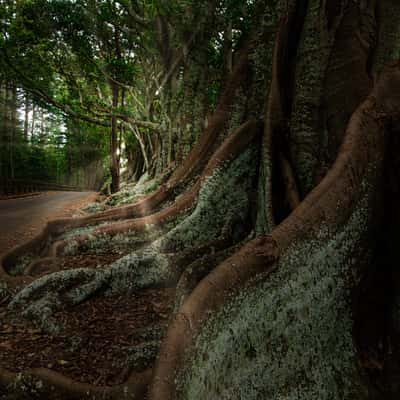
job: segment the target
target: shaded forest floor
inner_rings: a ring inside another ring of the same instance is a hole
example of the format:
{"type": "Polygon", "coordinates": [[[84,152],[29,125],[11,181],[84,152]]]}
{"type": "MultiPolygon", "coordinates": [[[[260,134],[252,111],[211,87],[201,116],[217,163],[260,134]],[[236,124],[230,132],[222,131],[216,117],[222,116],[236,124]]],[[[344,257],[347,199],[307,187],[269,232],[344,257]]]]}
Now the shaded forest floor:
{"type": "Polygon", "coordinates": [[[25,319],[21,319],[16,313],[6,310],[10,297],[0,299],[0,365],[12,372],[20,372],[33,368],[47,368],[62,373],[79,382],[108,386],[120,384],[126,380],[133,367],[143,369],[149,367],[158,352],[159,343],[166,329],[167,321],[171,311],[174,289],[154,290],[150,289],[124,296],[98,296],[78,306],[58,312],[55,316],[64,327],[58,335],[50,335],[37,328],[25,319]]]}
{"type": "MultiPolygon", "coordinates": [[[[64,375],[78,382],[101,386],[115,386],[124,383],[133,372],[141,373],[151,369],[158,353],[161,342],[165,335],[174,306],[175,288],[151,289],[133,291],[120,295],[102,295],[98,293],[81,304],[74,306],[66,306],[54,315],[62,328],[59,332],[51,334],[40,329],[25,318],[21,318],[20,311],[7,307],[21,287],[19,288],[0,291],[0,367],[16,373],[39,368],[46,368],[64,375]]],[[[33,236],[43,227],[46,221],[53,218],[71,216],[80,208],[89,213],[109,209],[141,197],[144,190],[140,185],[135,185],[107,198],[102,202],[88,203],[95,200],[96,194],[91,193],[68,202],[63,207],[47,210],[47,214],[39,219],[27,218],[28,223],[35,225],[32,229],[26,229],[27,236],[9,233],[8,238],[21,243],[33,236]]],[[[93,249],[87,248],[82,254],[59,256],[56,261],[56,265],[48,264],[43,268],[34,269],[32,276],[38,278],[52,272],[80,268],[97,268],[111,264],[131,251],[130,245],[117,247],[109,243],[100,248],[93,249]]],[[[362,352],[360,359],[363,368],[381,392],[388,385],[383,376],[383,348],[362,352]]],[[[12,398],[4,396],[0,389],[0,400],[8,400],[12,398]]],[[[45,194],[38,197],[39,201],[50,194],[45,194]]]]}
{"type": "MultiPolygon", "coordinates": [[[[54,315],[62,327],[60,332],[51,334],[42,330],[26,319],[22,318],[18,310],[8,308],[10,301],[21,287],[0,291],[0,368],[4,368],[11,372],[20,372],[37,368],[46,368],[64,375],[78,382],[104,386],[111,386],[123,383],[132,372],[141,372],[151,367],[158,352],[161,341],[166,331],[169,318],[172,312],[175,289],[171,288],[141,290],[120,295],[94,296],[78,306],[67,306],[54,315]]],[[[0,238],[0,253],[29,239],[39,232],[50,219],[67,217],[84,212],[77,210],[94,207],[111,207],[103,203],[92,203],[97,197],[96,193],[82,194],[62,203],[63,206],[46,209],[47,201],[55,201],[54,193],[44,193],[34,199],[35,204],[39,202],[43,203],[43,207],[34,208],[34,212],[28,212],[19,226],[9,226],[0,238]],[[40,215],[40,210],[45,211],[40,215]]],[[[112,263],[130,251],[107,247],[103,249],[89,250],[82,254],[65,256],[57,259],[57,265],[51,265],[34,271],[35,279],[52,272],[80,268],[97,268],[112,263]]],[[[0,394],[0,399],[8,399],[7,395],[0,394]]],[[[15,199],[20,202],[30,199],[15,199]]],[[[122,191],[120,197],[125,198],[122,191]]],[[[13,212],[17,212],[21,204],[13,212]]]]}

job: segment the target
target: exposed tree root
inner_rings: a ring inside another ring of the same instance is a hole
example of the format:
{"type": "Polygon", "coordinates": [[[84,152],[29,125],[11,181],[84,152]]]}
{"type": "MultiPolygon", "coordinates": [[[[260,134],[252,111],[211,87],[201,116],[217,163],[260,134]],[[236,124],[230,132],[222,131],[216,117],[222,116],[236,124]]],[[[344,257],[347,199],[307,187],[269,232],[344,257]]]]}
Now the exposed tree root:
{"type": "Polygon", "coordinates": [[[34,276],[38,270],[43,271],[43,268],[52,270],[53,272],[56,267],[57,262],[59,261],[57,257],[45,257],[38,260],[32,262],[24,269],[23,274],[27,276],[34,276]]]}
{"type": "Polygon", "coordinates": [[[289,162],[282,153],[279,156],[279,160],[280,168],[285,189],[285,193],[286,201],[289,205],[291,212],[300,204],[301,200],[293,170],[289,162]]]}
{"type": "MultiPolygon", "coordinates": [[[[247,216],[241,214],[248,209],[239,195],[237,210],[232,216],[225,207],[235,205],[232,199],[226,200],[215,194],[221,186],[219,179],[215,180],[215,176],[221,175],[227,185],[228,190],[246,193],[254,182],[258,157],[253,145],[249,147],[259,130],[258,125],[255,121],[251,121],[227,139],[225,143],[210,161],[201,179],[206,185],[211,185],[208,193],[198,192],[200,204],[191,215],[152,245],[134,254],[124,257],[108,267],[93,269],[78,269],[50,274],[38,279],[18,293],[10,304],[11,307],[24,307],[23,316],[33,319],[45,330],[57,334],[61,328],[51,316],[58,309],[80,303],[100,291],[116,292],[137,290],[141,288],[167,286],[176,283],[188,265],[193,266],[198,258],[210,253],[210,261],[215,251],[218,260],[222,257],[224,249],[243,239],[248,233],[248,227],[242,225],[247,216]],[[196,232],[189,233],[194,226],[207,234],[201,239],[196,232]],[[208,220],[205,212],[219,210],[219,214],[208,220]],[[253,177],[249,174],[248,169],[252,164],[254,168],[253,177]],[[214,201],[210,208],[209,201],[214,201]],[[231,180],[233,186],[228,185],[231,180]]],[[[107,390],[86,385],[76,384],[47,370],[36,370],[24,372],[21,387],[25,387],[31,378],[28,394],[34,396],[38,390],[40,398],[57,398],[79,398],[83,390],[89,392],[90,398],[121,398],[121,389],[125,390],[127,398],[135,398],[137,386],[129,387],[130,383],[107,390]],[[64,386],[65,381],[72,389],[70,396],[64,386]]],[[[15,380],[15,376],[2,371],[2,383],[6,385],[15,380]]],[[[17,393],[19,382],[11,389],[17,393]]]]}
{"type": "Polygon", "coordinates": [[[0,368],[0,393],[10,394],[4,399],[15,399],[66,400],[100,399],[109,400],[118,400],[122,399],[141,400],[144,398],[147,387],[151,379],[152,371],[148,370],[142,373],[138,373],[132,374],[124,384],[112,387],[103,387],[77,382],[70,379],[56,372],[44,368],[25,371],[22,373],[12,373],[0,368]]]}
{"type": "MultiPolygon", "coordinates": [[[[19,282],[19,278],[8,277],[5,271],[14,265],[18,262],[18,258],[26,252],[32,251],[34,244],[42,244],[39,254],[44,255],[49,261],[53,262],[55,257],[62,254],[65,249],[72,244],[77,249],[83,246],[88,240],[92,241],[99,237],[106,235],[111,236],[130,231],[137,232],[145,232],[152,226],[160,226],[176,218],[181,214],[193,207],[203,185],[217,170],[236,157],[253,141],[259,132],[260,126],[258,122],[253,119],[245,123],[229,136],[227,138],[210,160],[204,170],[202,175],[189,191],[180,197],[173,205],[150,216],[141,218],[118,222],[100,227],[94,230],[90,236],[86,235],[70,239],[70,238],[47,245],[48,249],[47,251],[41,242],[48,235],[49,225],[40,236],[36,238],[25,246],[19,247],[8,254],[2,259],[3,275],[8,281],[19,282]]],[[[28,271],[34,270],[43,264],[42,260],[32,262],[28,267],[28,271]]]]}
{"type": "MultiPolygon", "coordinates": [[[[299,32],[302,26],[305,3],[289,2],[286,11],[281,18],[275,40],[272,64],[271,79],[266,106],[264,130],[262,144],[262,157],[260,168],[259,196],[261,197],[261,202],[265,205],[265,209],[258,210],[257,231],[262,234],[270,233],[277,222],[275,217],[277,205],[273,197],[273,189],[272,185],[273,177],[276,173],[276,166],[283,163],[281,158],[275,156],[287,151],[288,122],[290,118],[291,108],[290,102],[293,89],[294,59],[299,38],[299,32]]],[[[287,197],[293,210],[298,203],[296,197],[297,185],[293,182],[286,164],[284,168],[280,168],[287,187],[287,197]]]]}
{"type": "Polygon", "coordinates": [[[177,285],[175,298],[174,315],[178,312],[180,308],[200,281],[204,278],[217,266],[223,261],[233,254],[242,246],[242,242],[230,247],[226,246],[222,246],[222,250],[208,254],[202,253],[199,258],[198,258],[190,264],[185,269],[182,274],[177,285]]]}
{"type": "MultiPolygon", "coordinates": [[[[183,370],[188,366],[186,357],[195,349],[196,341],[210,315],[216,315],[218,309],[229,302],[232,295],[251,283],[259,275],[265,282],[279,266],[278,262],[293,244],[312,239],[323,226],[333,232],[346,225],[365,190],[370,191],[369,207],[373,205],[375,195],[372,190],[381,177],[384,153],[385,137],[385,123],[400,118],[400,63],[387,68],[372,93],[354,114],[348,126],[346,136],[335,164],[323,180],[303,201],[290,216],[274,229],[270,236],[256,238],[247,244],[239,251],[212,271],[196,288],[181,308],[170,328],[162,345],[150,391],[150,400],[178,399],[177,386],[190,387],[190,374],[187,382],[178,380],[183,378],[183,370]],[[369,186],[365,187],[366,178],[369,186]]],[[[209,396],[214,396],[204,379],[201,384],[209,388],[209,396]]],[[[199,354],[203,359],[207,362],[209,356],[199,354]]],[[[351,271],[356,276],[360,271],[351,271]]],[[[218,365],[214,365],[215,371],[218,371],[218,365]]],[[[217,329],[218,334],[224,333],[217,329]]],[[[245,341],[245,337],[240,338],[245,341]]]]}
{"type": "MultiPolygon", "coordinates": [[[[186,267],[202,255],[228,247],[244,238],[253,224],[246,224],[250,207],[249,198],[254,183],[258,159],[257,152],[251,144],[259,130],[257,122],[252,120],[230,135],[209,162],[200,180],[200,189],[196,207],[190,215],[161,237],[146,247],[121,258],[109,266],[98,267],[94,269],[76,269],[58,272],[41,277],[20,291],[11,302],[10,307],[22,308],[22,315],[38,323],[45,331],[57,333],[60,328],[52,318],[54,312],[66,306],[79,304],[101,290],[113,293],[136,290],[152,287],[163,287],[175,284],[186,267]],[[231,192],[236,191],[234,195],[226,196],[226,191],[231,192]]],[[[135,221],[135,232],[149,224],[159,224],[160,220],[157,215],[154,220],[147,218],[135,221]]],[[[72,241],[77,250],[83,244],[76,239],[72,241]]],[[[113,234],[125,231],[118,225],[118,230],[114,229],[113,234]]],[[[133,227],[130,222],[127,229],[133,227]]]]}
{"type": "MultiPolygon", "coordinates": [[[[222,140],[221,135],[229,118],[232,105],[236,98],[235,93],[246,78],[249,65],[248,56],[255,43],[250,39],[244,46],[228,82],[221,96],[215,112],[207,127],[185,160],[170,177],[167,182],[162,185],[155,191],[132,205],[123,206],[88,216],[78,218],[60,219],[48,222],[44,230],[35,238],[21,246],[15,248],[0,259],[0,263],[3,267],[0,271],[0,276],[12,284],[19,281],[8,276],[3,269],[10,265],[15,264],[20,255],[32,252],[39,253],[46,247],[53,237],[61,234],[67,229],[71,229],[112,220],[141,218],[157,212],[162,203],[179,194],[178,187],[193,178],[200,172],[222,140]]],[[[54,249],[49,254],[55,254],[54,249]]]]}

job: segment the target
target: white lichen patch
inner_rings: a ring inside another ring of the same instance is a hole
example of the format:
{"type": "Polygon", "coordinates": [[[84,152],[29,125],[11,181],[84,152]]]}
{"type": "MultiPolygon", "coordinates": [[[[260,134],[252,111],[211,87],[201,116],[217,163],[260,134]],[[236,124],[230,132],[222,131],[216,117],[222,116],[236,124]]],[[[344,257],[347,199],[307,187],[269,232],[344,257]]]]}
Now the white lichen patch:
{"type": "Polygon", "coordinates": [[[16,263],[8,268],[7,269],[7,273],[13,276],[16,276],[22,274],[29,265],[31,263],[37,259],[38,259],[38,256],[30,253],[28,253],[18,258],[18,259],[16,263]]]}
{"type": "Polygon", "coordinates": [[[258,155],[255,146],[251,146],[234,160],[230,162],[223,163],[214,171],[213,175],[206,178],[203,183],[199,193],[196,206],[192,213],[160,239],[156,243],[162,249],[181,250],[201,245],[212,241],[220,237],[223,228],[232,221],[245,221],[249,212],[249,192],[254,184],[258,155]]]}
{"type": "Polygon", "coordinates": [[[80,246],[78,241],[74,239],[71,239],[63,249],[62,251],[62,255],[67,256],[73,256],[77,254],[78,254],[80,246]]]}
{"type": "Polygon", "coordinates": [[[109,206],[116,206],[123,205],[135,202],[139,197],[149,193],[157,189],[161,182],[161,176],[150,179],[146,172],[139,180],[137,183],[131,183],[127,184],[118,192],[110,196],[106,199],[104,203],[104,207],[109,206]]]}
{"type": "Polygon", "coordinates": [[[169,259],[165,255],[161,253],[158,247],[154,245],[150,245],[139,252],[128,255],[118,260],[110,266],[107,270],[109,285],[108,291],[112,293],[119,293],[128,290],[135,290],[152,287],[159,286],[170,279],[171,271],[169,267],[169,259]]]}
{"type": "Polygon", "coordinates": [[[220,165],[213,174],[204,181],[200,190],[195,209],[185,218],[168,222],[174,227],[166,234],[137,251],[137,245],[142,242],[149,232],[159,233],[152,225],[142,234],[133,232],[120,236],[98,235],[89,237],[83,244],[72,239],[64,250],[64,255],[73,255],[85,249],[102,249],[122,243],[132,247],[135,251],[122,257],[110,265],[100,266],[94,269],[75,269],[57,272],[40,278],[19,292],[11,303],[11,307],[25,307],[24,315],[39,322],[46,331],[56,332],[55,325],[50,316],[64,304],[75,305],[85,300],[90,296],[100,291],[110,294],[135,291],[146,288],[164,286],[177,280],[179,272],[171,260],[172,255],[167,254],[172,249],[177,252],[207,243],[218,238],[223,230],[230,221],[245,221],[249,212],[249,193],[254,184],[258,160],[258,152],[254,145],[250,147],[235,159],[220,165]]]}
{"type": "Polygon", "coordinates": [[[84,206],[84,207],[80,209],[85,213],[91,214],[96,213],[103,211],[104,211],[105,207],[103,204],[97,202],[93,202],[84,206]]]}
{"type": "Polygon", "coordinates": [[[350,300],[351,275],[349,271],[355,268],[354,260],[366,262],[364,250],[360,245],[369,225],[370,211],[368,204],[368,196],[364,196],[344,227],[334,231],[322,226],[314,239],[295,243],[279,260],[277,270],[263,280],[261,276],[252,286],[241,290],[217,313],[208,320],[196,340],[193,351],[177,379],[180,399],[233,399],[338,400],[366,399],[366,391],[357,368],[356,353],[352,338],[352,314],[350,300]]]}
{"type": "Polygon", "coordinates": [[[57,235],[57,240],[64,240],[83,235],[88,235],[94,231],[92,230],[109,225],[111,222],[107,221],[106,222],[90,224],[82,227],[71,229],[58,236],[57,235]]]}
{"type": "Polygon", "coordinates": [[[171,279],[171,272],[168,258],[160,252],[156,246],[149,246],[139,252],[131,254],[121,258],[109,266],[102,266],[95,269],[83,268],[56,272],[39,278],[16,294],[9,306],[11,308],[23,308],[22,315],[27,318],[34,321],[44,330],[53,334],[59,333],[61,327],[50,317],[59,309],[67,305],[77,305],[95,293],[101,290],[108,294],[112,294],[138,290],[145,288],[158,286],[171,279]]]}
{"type": "MultiPolygon", "coordinates": [[[[93,252],[97,254],[104,254],[108,252],[118,252],[121,254],[132,252],[162,235],[165,230],[172,229],[176,224],[175,220],[171,220],[162,227],[148,225],[144,231],[140,231],[132,230],[127,232],[115,234],[99,233],[93,234],[93,228],[84,229],[75,233],[79,233],[86,239],[83,241],[78,241],[79,235],[71,239],[62,251],[62,256],[73,256],[87,252],[93,252]]],[[[107,225],[110,223],[106,223],[102,225],[107,225]]]]}

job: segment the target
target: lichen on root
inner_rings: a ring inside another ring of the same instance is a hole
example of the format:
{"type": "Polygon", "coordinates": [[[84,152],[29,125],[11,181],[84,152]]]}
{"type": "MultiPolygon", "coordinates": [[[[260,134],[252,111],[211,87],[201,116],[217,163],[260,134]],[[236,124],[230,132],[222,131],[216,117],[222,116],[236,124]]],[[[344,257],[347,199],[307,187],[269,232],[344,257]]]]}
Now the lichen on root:
{"type": "MultiPolygon", "coordinates": [[[[109,266],[101,266],[94,269],[77,269],[57,272],[41,277],[20,291],[11,302],[10,307],[23,309],[22,315],[36,322],[45,330],[51,333],[58,333],[61,327],[51,317],[58,309],[78,304],[99,291],[112,294],[139,290],[151,287],[160,287],[175,284],[187,265],[176,265],[177,254],[183,251],[189,251],[207,243],[214,241],[227,229],[235,237],[234,229],[242,230],[250,210],[250,199],[251,191],[254,186],[258,160],[258,152],[255,145],[251,145],[233,160],[219,163],[212,174],[203,180],[194,211],[189,216],[164,235],[142,249],[122,257],[109,266]]],[[[71,249],[63,249],[75,255],[78,246],[71,240],[71,249]]],[[[243,239],[243,233],[239,233],[235,240],[243,239]]]]}
{"type": "Polygon", "coordinates": [[[24,400],[41,399],[62,400],[66,399],[71,400],[90,400],[97,399],[120,400],[140,400],[144,398],[147,386],[151,378],[151,370],[149,369],[141,373],[132,373],[124,384],[110,387],[104,386],[97,386],[74,381],[56,372],[41,368],[29,370],[19,373],[13,373],[3,370],[0,366],[0,394],[5,392],[4,400],[24,400]]]}
{"type": "Polygon", "coordinates": [[[158,357],[149,394],[151,400],[190,399],[206,396],[211,399],[228,398],[268,398],[301,399],[306,398],[365,399],[371,388],[360,371],[353,339],[354,310],[352,302],[359,289],[360,277],[369,270],[373,246],[373,230],[377,209],[382,203],[376,188],[382,178],[386,129],[394,121],[400,120],[398,90],[392,91],[400,85],[399,63],[387,67],[370,95],[351,117],[344,142],[334,165],[322,181],[300,204],[294,211],[267,236],[261,236],[244,245],[238,252],[223,262],[202,280],[185,302],[170,325],[158,357]]]}
{"type": "MultiPolygon", "coordinates": [[[[212,399],[240,399],[277,398],[289,400],[299,400],[312,398],[325,399],[366,399],[366,392],[357,365],[357,357],[352,338],[352,318],[349,273],[355,266],[351,265],[352,260],[360,261],[360,244],[368,226],[369,213],[368,200],[364,197],[343,230],[334,233],[323,227],[317,234],[316,239],[294,243],[279,260],[276,272],[272,272],[268,279],[261,279],[245,288],[207,321],[195,343],[178,380],[178,398],[187,399],[207,398],[212,399]]],[[[362,256],[367,263],[370,254],[362,256]]]]}

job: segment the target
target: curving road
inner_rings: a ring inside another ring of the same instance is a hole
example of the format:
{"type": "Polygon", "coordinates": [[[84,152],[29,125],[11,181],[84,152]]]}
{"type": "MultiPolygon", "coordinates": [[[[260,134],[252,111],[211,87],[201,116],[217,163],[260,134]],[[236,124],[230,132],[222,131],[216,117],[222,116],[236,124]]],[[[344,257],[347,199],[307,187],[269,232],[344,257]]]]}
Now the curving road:
{"type": "Polygon", "coordinates": [[[51,219],[72,216],[77,209],[89,202],[93,201],[98,194],[94,192],[63,192],[45,192],[35,196],[4,200],[0,200],[0,255],[9,250],[16,245],[20,244],[29,239],[39,232],[45,225],[47,221],[51,219]]]}

